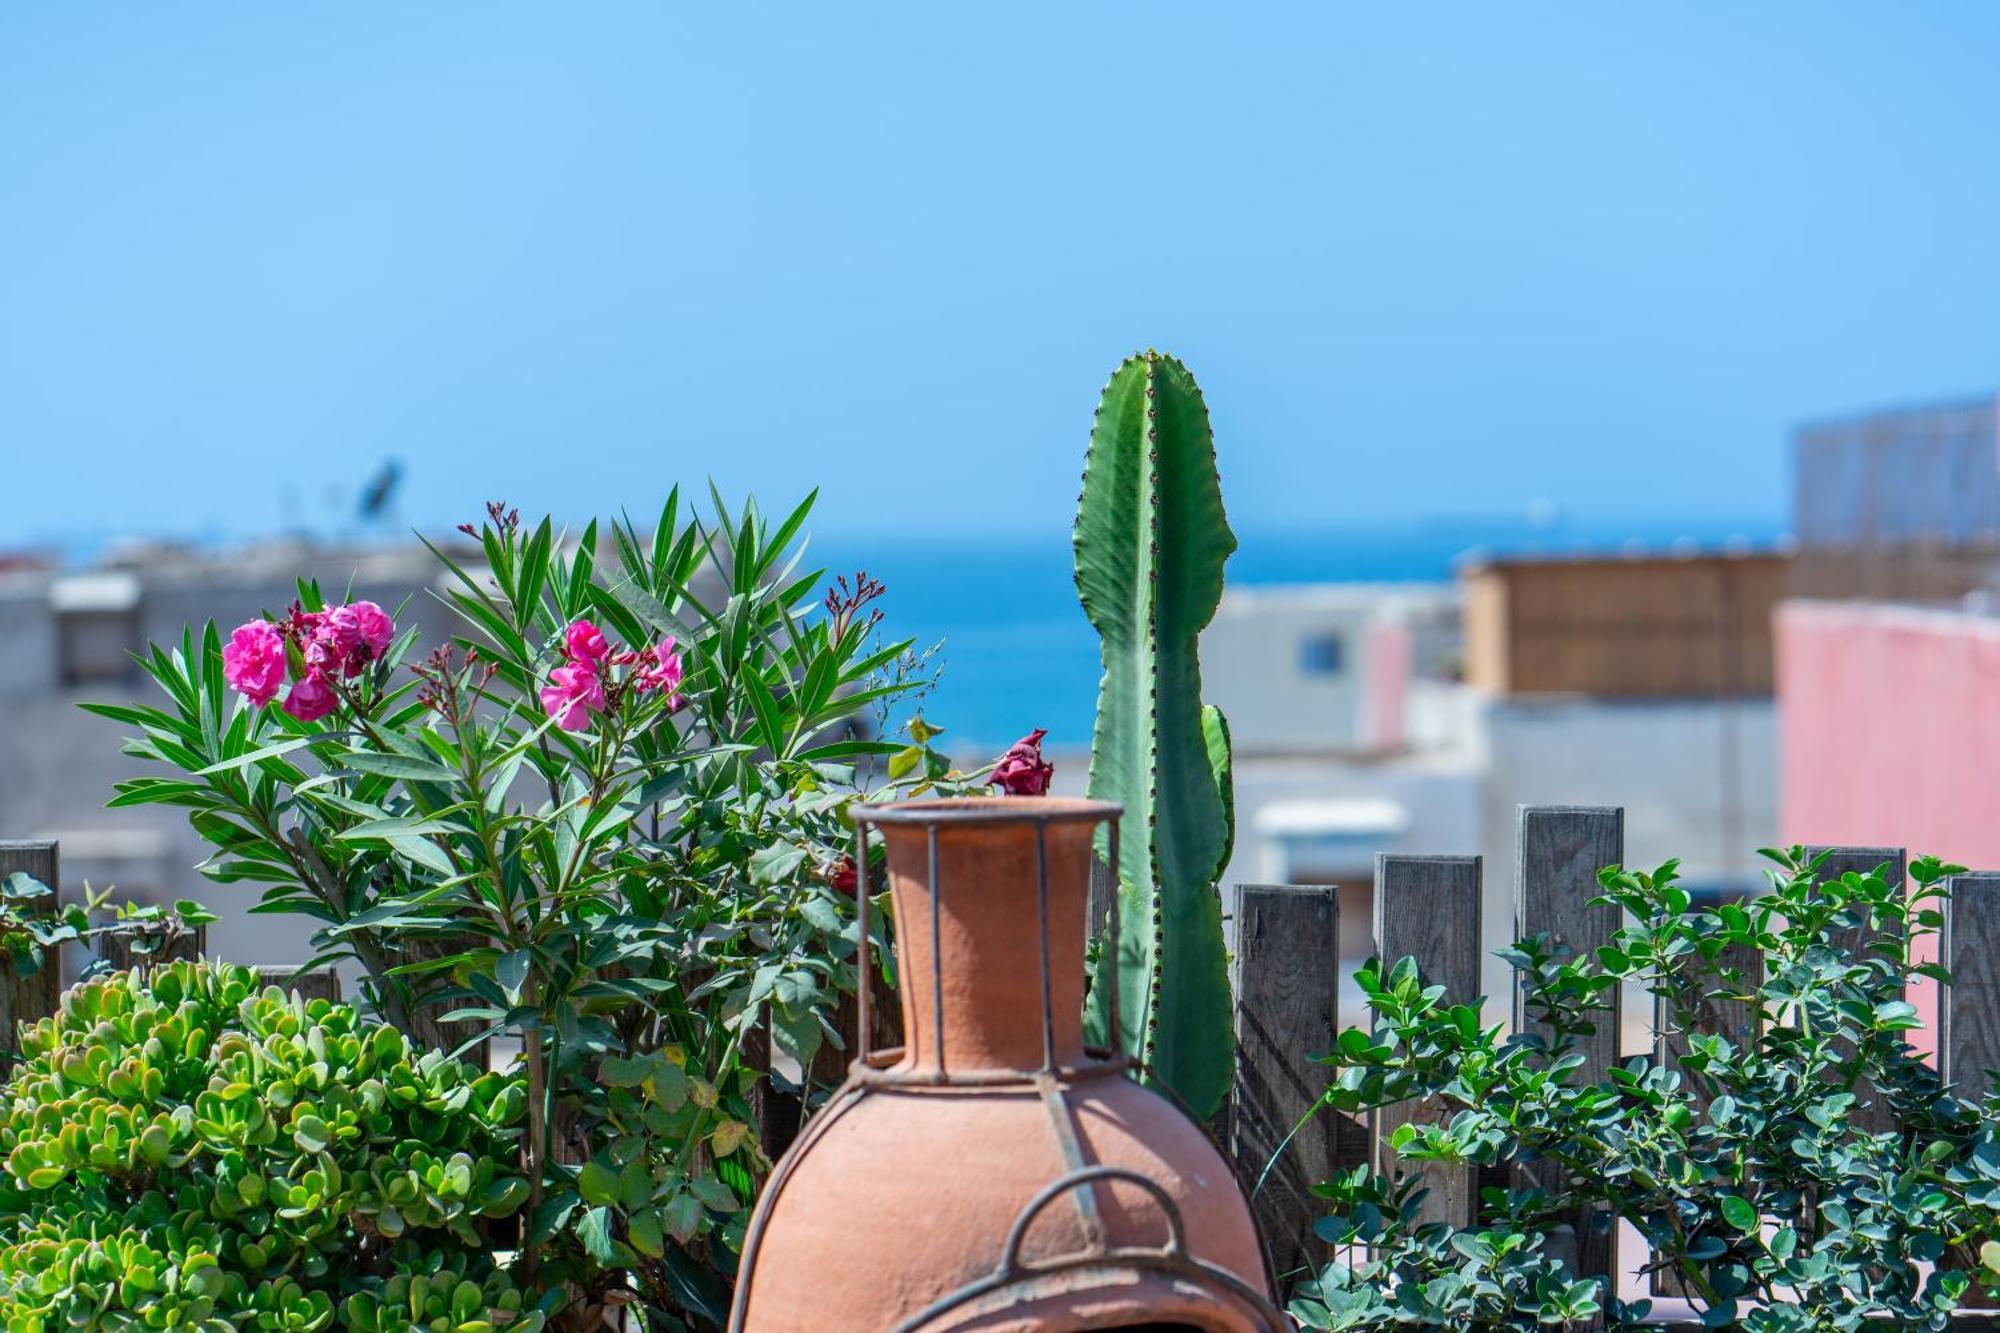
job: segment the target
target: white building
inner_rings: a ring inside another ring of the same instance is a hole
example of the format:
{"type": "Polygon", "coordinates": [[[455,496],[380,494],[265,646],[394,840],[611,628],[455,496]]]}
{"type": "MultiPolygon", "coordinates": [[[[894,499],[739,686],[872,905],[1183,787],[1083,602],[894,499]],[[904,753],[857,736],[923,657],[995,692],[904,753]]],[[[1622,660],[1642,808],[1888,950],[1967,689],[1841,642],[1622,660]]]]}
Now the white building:
{"type": "Polygon", "coordinates": [[[1373,867],[1377,853],[1479,854],[1483,861],[1484,988],[1503,1018],[1509,974],[1492,953],[1513,938],[1517,811],[1524,803],[1624,806],[1627,863],[1650,868],[1673,856],[1683,860],[1683,882],[1701,894],[1734,895],[1756,883],[1755,849],[1776,838],[1775,712],[1771,697],[1770,609],[1786,583],[1782,556],[1748,555],[1485,562],[1467,569],[1459,585],[1338,585],[1231,589],[1202,641],[1204,696],[1228,715],[1234,740],[1238,843],[1224,883],[1339,883],[1343,965],[1350,970],[1371,952],[1373,867]]]}
{"type": "Polygon", "coordinates": [[[1202,640],[1204,693],[1229,719],[1233,741],[1237,831],[1234,859],[1224,883],[1338,883],[1343,957],[1350,967],[1371,953],[1373,869],[1377,854],[1466,852],[1480,845],[1480,754],[1467,709],[1471,698],[1459,681],[1461,638],[1457,591],[1445,584],[1330,584],[1231,588],[1202,640]]]}
{"type": "Polygon", "coordinates": [[[253,884],[216,884],[195,869],[208,853],[178,806],[105,807],[119,780],[142,775],[169,776],[160,766],[124,756],[120,744],[133,729],[80,710],[81,701],[156,701],[160,695],[130,659],[148,643],[178,644],[184,627],[216,620],[224,634],[244,620],[283,613],[295,597],[295,577],[317,578],[331,598],[348,589],[396,611],[402,624],[420,623],[427,642],[449,633],[454,617],[429,591],[439,568],[434,557],[419,547],[335,548],[297,543],[273,543],[220,556],[157,545],[128,548],[84,573],[16,560],[0,578],[0,773],[0,838],[59,839],[63,900],[80,901],[83,885],[116,888],[115,902],[163,903],[192,897],[221,916],[209,929],[209,952],[253,964],[297,963],[309,958],[312,923],[298,917],[249,914],[260,892],[253,884]]]}

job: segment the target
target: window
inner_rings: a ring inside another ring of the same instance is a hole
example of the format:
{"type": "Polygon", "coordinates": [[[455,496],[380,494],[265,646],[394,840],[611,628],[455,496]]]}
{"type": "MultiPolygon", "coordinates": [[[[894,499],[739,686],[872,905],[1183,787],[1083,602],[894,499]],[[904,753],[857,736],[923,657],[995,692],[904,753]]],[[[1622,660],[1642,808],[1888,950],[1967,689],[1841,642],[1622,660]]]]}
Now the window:
{"type": "Polygon", "coordinates": [[[66,685],[130,680],[134,672],[130,654],[139,649],[139,584],[128,574],[91,574],[60,578],[50,587],[50,604],[55,618],[58,678],[66,685]]]}
{"type": "Polygon", "coordinates": [[[1340,674],[1344,668],[1344,641],[1338,634],[1320,633],[1306,636],[1300,643],[1299,656],[1299,667],[1302,673],[1309,676],[1331,676],[1340,674]]]}

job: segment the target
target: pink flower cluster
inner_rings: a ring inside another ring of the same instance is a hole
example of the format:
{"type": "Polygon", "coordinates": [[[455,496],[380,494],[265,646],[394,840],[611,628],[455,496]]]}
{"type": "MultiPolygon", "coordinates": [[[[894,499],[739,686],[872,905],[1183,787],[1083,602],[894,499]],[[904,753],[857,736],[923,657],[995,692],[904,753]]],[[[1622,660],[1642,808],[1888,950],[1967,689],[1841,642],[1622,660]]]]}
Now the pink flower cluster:
{"type": "Polygon", "coordinates": [[[565,731],[581,731],[588,726],[590,713],[608,711],[619,692],[628,687],[642,694],[665,693],[671,709],[680,707],[681,658],[672,636],[644,648],[615,653],[600,628],[591,621],[579,619],[568,626],[564,636],[565,662],[550,673],[550,683],[539,691],[543,709],[565,731]],[[628,669],[622,681],[614,680],[610,673],[615,666],[628,669]]]}
{"type": "Polygon", "coordinates": [[[334,681],[357,676],[386,652],[396,632],[392,618],[373,601],[359,601],[326,610],[309,612],[296,605],[282,623],[258,619],[235,628],[223,650],[224,674],[228,684],[259,707],[270,705],[294,674],[289,648],[297,647],[300,668],[281,706],[285,712],[302,721],[315,721],[333,711],[338,701],[334,681]]]}

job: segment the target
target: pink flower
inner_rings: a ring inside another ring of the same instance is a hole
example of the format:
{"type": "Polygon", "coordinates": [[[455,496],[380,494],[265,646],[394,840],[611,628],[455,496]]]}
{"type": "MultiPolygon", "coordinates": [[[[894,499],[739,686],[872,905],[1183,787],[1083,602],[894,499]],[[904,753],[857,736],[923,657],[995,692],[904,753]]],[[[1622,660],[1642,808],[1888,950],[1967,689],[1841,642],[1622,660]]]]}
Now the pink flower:
{"type": "Polygon", "coordinates": [[[285,683],[287,668],[284,638],[276,626],[260,618],[237,627],[223,649],[224,673],[229,685],[260,707],[268,705],[285,683]]]}
{"type": "Polygon", "coordinates": [[[282,706],[285,712],[301,721],[310,722],[326,716],[335,709],[336,697],[324,673],[318,669],[314,669],[293,685],[282,706]]]}
{"type": "Polygon", "coordinates": [[[1011,747],[995,767],[990,782],[1010,795],[1038,796],[1047,794],[1053,775],[1053,766],[1043,758],[1040,747],[1047,729],[1036,729],[1011,747]]]}
{"type": "Polygon", "coordinates": [[[324,636],[330,643],[349,675],[358,674],[365,662],[379,659],[387,650],[394,637],[395,627],[392,618],[376,603],[364,600],[337,607],[327,614],[324,624],[324,636]]]}
{"type": "Polygon", "coordinates": [[[599,628],[591,621],[580,619],[570,623],[566,633],[566,644],[567,654],[573,662],[587,662],[594,665],[603,663],[610,655],[610,645],[599,628]]]}
{"type": "Polygon", "coordinates": [[[556,725],[565,731],[579,731],[588,727],[588,713],[605,709],[606,700],[602,682],[594,665],[588,661],[573,661],[551,671],[550,684],[539,692],[546,715],[556,719],[556,725]]]}
{"type": "Polygon", "coordinates": [[[683,678],[682,656],[676,651],[676,640],[670,636],[642,650],[636,656],[632,680],[637,690],[647,693],[663,691],[668,694],[670,706],[678,707],[680,701],[678,691],[683,678]]]}

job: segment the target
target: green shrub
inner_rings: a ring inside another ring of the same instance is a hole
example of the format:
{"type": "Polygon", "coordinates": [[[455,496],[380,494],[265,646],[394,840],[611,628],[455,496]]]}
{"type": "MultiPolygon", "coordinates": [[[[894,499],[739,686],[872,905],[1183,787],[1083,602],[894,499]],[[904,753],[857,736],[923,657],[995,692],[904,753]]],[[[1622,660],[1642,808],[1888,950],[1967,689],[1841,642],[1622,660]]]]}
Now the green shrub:
{"type": "MultiPolygon", "coordinates": [[[[113,804],[182,806],[212,854],[201,870],[219,883],[261,893],[256,909],[310,918],[319,957],[352,963],[366,1010],[419,1037],[445,1020],[518,1044],[528,1103],[516,1158],[531,1190],[517,1282],[560,1305],[551,1324],[596,1330],[617,1310],[667,1332],[721,1328],[752,1199],[770,1165],[752,1128],[774,1060],[809,1077],[778,1095],[812,1103],[842,1063],[821,1051],[841,1044],[840,1000],[857,989],[854,893],[881,878],[852,863],[854,800],[982,788],[988,772],[956,774],[920,718],[899,727],[890,709],[928,688],[927,655],[881,634],[883,585],[863,574],[831,579],[802,562],[810,500],[779,516],[750,503],[701,515],[674,493],[646,533],[629,519],[567,532],[498,503],[434,549],[455,632],[428,644],[374,602],[332,603],[308,580],[296,600],[227,632],[211,623],[146,652],[147,702],[83,706],[135,730],[126,753],[163,767],[122,784],[113,804]],[[633,1071],[662,1058],[678,1072],[646,1080],[633,1071]]],[[[873,916],[886,957],[888,912],[873,916]]]]}
{"type": "Polygon", "coordinates": [[[1579,958],[1544,937],[1505,950],[1541,1034],[1506,1035],[1420,978],[1412,961],[1368,964],[1358,978],[1376,1019],[1372,1033],[1348,1032],[1325,1062],[1336,1070],[1326,1103],[1352,1114],[1426,1097],[1439,1109],[1397,1130],[1392,1144],[1404,1160],[1494,1165],[1539,1162],[1550,1189],[1486,1189],[1477,1226],[1461,1229],[1420,1220],[1417,1184],[1356,1170],[1319,1188],[1339,1209],[1318,1228],[1332,1244],[1369,1247],[1358,1266],[1337,1264],[1301,1290],[1292,1310],[1308,1328],[1335,1330],[1408,1328],[1527,1329],[1601,1316],[1606,1327],[1637,1328],[1651,1315],[1648,1301],[1624,1302],[1562,1263],[1578,1212],[1630,1223],[1700,1311],[1703,1327],[1765,1333],[1943,1330],[2000,1261],[2000,1102],[1986,1085],[1946,1088],[1905,1039],[1920,1021],[1904,990],[1913,977],[1948,978],[1922,951],[1942,925],[1943,880],[1959,869],[1926,857],[1910,866],[1911,889],[1879,873],[1826,877],[1798,848],[1775,853],[1771,892],[1740,904],[1695,908],[1670,864],[1650,875],[1612,868],[1599,875],[1604,895],[1629,921],[1608,946],[1579,958]],[[1688,1035],[1688,1053],[1671,1066],[1646,1058],[1626,1060],[1601,1079],[1584,1078],[1578,1040],[1605,1018],[1614,989],[1629,981],[1641,984],[1688,1035]],[[1704,1035],[1700,1016],[1715,998],[1754,1006],[1756,1031],[1704,1035]],[[1873,942],[1857,952],[1854,932],[1864,927],[1873,942]]]}
{"type": "Polygon", "coordinates": [[[495,1266],[485,1228],[520,1211],[529,1189],[513,1166],[526,1093],[519,1081],[418,1050],[396,1029],[363,1021],[351,1007],[262,986],[249,968],[179,962],[159,969],[148,983],[124,973],[74,987],[56,1017],[22,1028],[22,1060],[0,1098],[0,1314],[9,1330],[74,1328],[531,1330],[542,1325],[495,1266]]]}

